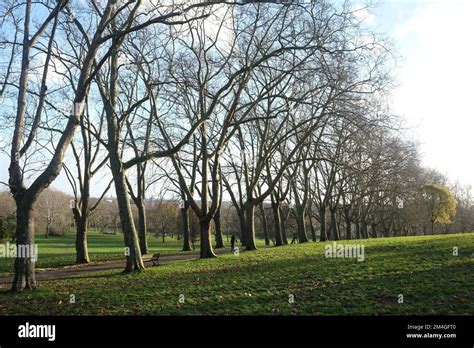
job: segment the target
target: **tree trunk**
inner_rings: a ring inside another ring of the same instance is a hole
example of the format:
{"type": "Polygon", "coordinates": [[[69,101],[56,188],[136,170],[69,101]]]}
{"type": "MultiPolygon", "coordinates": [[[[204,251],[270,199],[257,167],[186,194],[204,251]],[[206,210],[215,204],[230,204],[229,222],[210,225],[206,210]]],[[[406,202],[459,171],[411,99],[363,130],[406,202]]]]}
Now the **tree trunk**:
{"type": "Polygon", "coordinates": [[[240,226],[240,234],[241,246],[246,246],[246,229],[245,214],[243,211],[239,211],[238,214],[240,226]]]}
{"type": "Polygon", "coordinates": [[[326,207],[322,206],[319,210],[320,218],[320,240],[321,242],[325,242],[327,240],[326,229],[326,207]]]}
{"type": "Polygon", "coordinates": [[[190,229],[191,237],[192,249],[194,250],[195,248],[196,236],[198,232],[196,230],[194,225],[191,225],[190,229]]]}
{"type": "Polygon", "coordinates": [[[255,236],[255,205],[253,204],[248,204],[246,208],[246,213],[245,217],[246,223],[246,245],[245,243],[246,250],[255,250],[257,249],[256,245],[255,236]]]}
{"type": "Polygon", "coordinates": [[[337,222],[335,208],[331,208],[330,206],[331,225],[330,232],[331,238],[329,239],[335,241],[339,240],[339,236],[337,222]]]}
{"type": "Polygon", "coordinates": [[[345,235],[346,233],[345,237],[347,240],[351,240],[352,238],[352,230],[350,214],[350,208],[345,208],[344,212],[345,214],[345,235]]]}
{"type": "Polygon", "coordinates": [[[265,212],[264,204],[263,202],[259,204],[260,209],[262,218],[262,224],[264,235],[265,241],[265,245],[268,246],[270,245],[269,235],[268,228],[267,220],[265,212]]]}
{"type": "Polygon", "coordinates": [[[182,251],[192,251],[191,240],[190,230],[189,223],[189,217],[190,207],[189,203],[185,200],[184,205],[184,206],[181,210],[182,224],[183,246],[182,251]]]}
{"type": "Polygon", "coordinates": [[[87,221],[84,221],[86,222],[81,221],[81,224],[77,226],[76,241],[76,264],[85,264],[90,262],[90,260],[88,252],[87,239],[87,221]]]}
{"type": "Polygon", "coordinates": [[[140,271],[145,269],[140,250],[140,244],[134,222],[126,180],[120,147],[119,132],[120,128],[116,114],[115,108],[117,103],[118,88],[119,54],[121,43],[120,39],[114,39],[111,44],[112,46],[112,52],[110,60],[109,94],[108,98],[102,98],[104,102],[107,125],[108,150],[110,167],[114,182],[119,211],[121,225],[124,238],[126,262],[126,266],[124,272],[140,271]]]}
{"type": "Polygon", "coordinates": [[[200,258],[211,258],[216,257],[216,256],[213,250],[211,242],[211,234],[210,221],[207,219],[200,219],[200,258]]]}
{"type": "Polygon", "coordinates": [[[361,236],[361,238],[366,239],[368,238],[368,226],[366,221],[365,218],[363,218],[361,224],[360,232],[361,236]]]}
{"type": "Polygon", "coordinates": [[[275,242],[276,246],[281,246],[283,245],[283,241],[281,231],[281,218],[280,211],[278,203],[274,202],[272,202],[272,209],[274,217],[274,224],[275,242]]]}
{"type": "MultiPolygon", "coordinates": [[[[80,200],[81,204],[80,209],[75,205],[72,210],[75,223],[76,223],[76,241],[75,245],[76,249],[76,264],[85,264],[90,262],[88,251],[87,238],[87,234],[89,226],[90,211],[89,207],[90,199],[90,181],[92,174],[91,174],[89,165],[90,161],[89,158],[86,158],[85,162],[83,187],[82,187],[80,200]]],[[[88,157],[86,153],[85,157],[88,157]]]]}
{"type": "Polygon", "coordinates": [[[45,235],[46,238],[49,238],[50,233],[50,229],[51,223],[50,219],[48,216],[47,221],[45,235]]]}
{"type": "Polygon", "coordinates": [[[356,221],[355,225],[356,229],[356,239],[360,239],[360,225],[359,221],[356,221]]]}
{"type": "Polygon", "coordinates": [[[376,225],[375,223],[371,223],[371,237],[373,238],[377,238],[378,236],[377,237],[376,225]]]}
{"type": "Polygon", "coordinates": [[[223,237],[222,233],[221,224],[220,207],[216,212],[213,219],[214,220],[215,228],[216,249],[224,248],[223,237]]]}
{"type": "Polygon", "coordinates": [[[314,242],[318,241],[317,240],[316,231],[312,220],[311,211],[310,212],[308,215],[311,232],[312,240],[314,242]]]}
{"type": "MultiPolygon", "coordinates": [[[[24,205],[21,200],[16,201],[17,211],[16,242],[17,252],[20,247],[30,246],[30,252],[34,245],[34,209],[32,205],[28,203],[24,205]]],[[[31,258],[31,255],[19,255],[18,252],[14,264],[15,274],[11,290],[15,292],[21,291],[25,289],[35,289],[37,285],[35,277],[35,260],[31,258]]]]}
{"type": "Polygon", "coordinates": [[[287,245],[288,243],[287,235],[286,230],[285,220],[283,216],[283,209],[281,204],[279,204],[278,208],[279,208],[281,232],[282,236],[283,244],[287,245]]]}
{"type": "Polygon", "coordinates": [[[76,249],[76,264],[85,264],[90,262],[88,251],[87,240],[88,220],[88,216],[82,216],[75,207],[73,213],[76,225],[76,241],[75,245],[76,249]]]}
{"type": "MultiPolygon", "coordinates": [[[[16,245],[29,245],[34,248],[34,205],[40,193],[54,181],[60,173],[63,166],[63,161],[66,150],[72,141],[75,130],[79,124],[80,114],[75,112],[69,117],[66,125],[54,149],[53,156],[42,173],[34,180],[29,189],[25,188],[23,171],[20,167],[19,159],[21,155],[22,142],[25,152],[28,147],[29,139],[35,139],[34,124],[30,134],[33,136],[24,142],[25,113],[28,93],[28,77],[30,70],[30,50],[39,36],[30,37],[30,27],[31,1],[26,1],[24,24],[21,68],[19,76],[16,120],[13,134],[9,172],[9,181],[10,191],[15,198],[17,212],[16,245]],[[24,197],[27,191],[29,197],[24,197]]],[[[14,266],[15,274],[12,286],[12,291],[20,291],[24,289],[36,289],[34,260],[29,257],[24,258],[17,255],[14,266]]],[[[84,84],[87,73],[98,49],[98,46],[89,50],[88,58],[83,63],[81,71],[81,77],[78,82],[74,99],[75,103],[84,101],[87,88],[84,84]]],[[[37,111],[41,113],[43,101],[41,97],[44,92],[40,92],[40,100],[37,111]]],[[[57,9],[58,15],[67,2],[59,2],[57,9]]],[[[55,22],[52,29],[50,43],[52,44],[57,23],[55,22]]],[[[47,54],[45,67],[47,65],[51,56],[47,54]]],[[[44,70],[44,82],[48,71],[44,70]]],[[[110,14],[104,14],[105,19],[110,14]]],[[[43,87],[47,84],[42,82],[43,87]]],[[[48,19],[45,23],[50,23],[48,19]]]]}
{"type": "Polygon", "coordinates": [[[121,225],[124,238],[124,242],[127,249],[125,254],[126,258],[126,265],[125,272],[140,271],[145,269],[140,250],[140,245],[134,222],[124,174],[121,169],[121,166],[118,160],[114,158],[115,156],[111,155],[110,158],[112,172],[114,180],[119,211],[121,225]]]}
{"type": "Polygon", "coordinates": [[[384,238],[389,237],[390,233],[390,227],[385,226],[385,223],[383,226],[383,236],[386,237],[384,238]]]}
{"type": "Polygon", "coordinates": [[[147,235],[146,212],[146,208],[142,198],[140,201],[138,205],[137,204],[138,214],[138,222],[139,226],[138,233],[141,254],[144,255],[148,253],[147,235]]]}
{"type": "Polygon", "coordinates": [[[301,207],[297,207],[297,221],[298,235],[299,243],[304,243],[308,242],[308,239],[306,234],[305,217],[305,213],[304,208],[300,206],[301,207]]]}

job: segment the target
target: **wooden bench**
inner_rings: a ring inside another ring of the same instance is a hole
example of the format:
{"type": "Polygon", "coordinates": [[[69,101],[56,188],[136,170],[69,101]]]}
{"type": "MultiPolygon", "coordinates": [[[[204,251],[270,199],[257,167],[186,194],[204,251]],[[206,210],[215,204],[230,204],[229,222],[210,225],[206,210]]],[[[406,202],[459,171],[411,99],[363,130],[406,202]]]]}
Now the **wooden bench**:
{"type": "Polygon", "coordinates": [[[149,260],[152,261],[152,265],[154,266],[158,266],[160,265],[159,261],[160,257],[160,253],[155,253],[157,254],[153,254],[152,258],[149,260]]]}

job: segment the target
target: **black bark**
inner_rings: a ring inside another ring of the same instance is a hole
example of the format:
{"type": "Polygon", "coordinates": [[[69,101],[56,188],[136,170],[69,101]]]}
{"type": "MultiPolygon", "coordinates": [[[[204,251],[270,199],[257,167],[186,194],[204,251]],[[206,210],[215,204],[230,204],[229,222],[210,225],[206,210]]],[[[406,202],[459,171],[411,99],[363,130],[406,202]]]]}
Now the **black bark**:
{"type": "Polygon", "coordinates": [[[216,257],[216,256],[213,250],[211,242],[211,233],[210,222],[211,221],[206,218],[204,219],[200,219],[200,258],[212,258],[216,257]]]}
{"type": "Polygon", "coordinates": [[[267,220],[265,212],[264,204],[262,201],[259,205],[261,216],[262,226],[264,234],[265,241],[265,245],[268,246],[270,245],[270,241],[269,237],[268,226],[267,220]]]}
{"type": "Polygon", "coordinates": [[[215,227],[215,234],[216,244],[215,248],[217,249],[224,248],[223,238],[221,224],[221,222],[220,207],[216,212],[213,218],[215,227]]]}
{"type": "Polygon", "coordinates": [[[274,217],[274,224],[275,242],[276,246],[282,246],[283,244],[283,240],[281,232],[281,218],[279,206],[277,202],[272,202],[272,209],[274,217]]]}

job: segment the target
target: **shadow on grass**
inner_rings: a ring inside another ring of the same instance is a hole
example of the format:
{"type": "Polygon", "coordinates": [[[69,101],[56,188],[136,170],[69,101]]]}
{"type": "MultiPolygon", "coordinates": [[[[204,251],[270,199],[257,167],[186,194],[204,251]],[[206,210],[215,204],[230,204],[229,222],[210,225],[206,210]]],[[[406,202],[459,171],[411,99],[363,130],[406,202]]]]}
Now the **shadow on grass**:
{"type": "MultiPolygon", "coordinates": [[[[80,309],[82,314],[90,314],[96,311],[110,308],[109,313],[129,313],[126,308],[122,308],[125,302],[143,314],[278,314],[350,314],[379,315],[404,314],[474,314],[473,301],[474,280],[472,276],[473,264],[471,259],[463,257],[456,258],[444,256],[444,251],[451,241],[441,241],[430,245],[422,244],[388,256],[384,254],[395,249],[369,245],[365,251],[369,254],[365,262],[359,263],[353,259],[330,259],[323,256],[323,244],[315,245],[315,249],[305,250],[303,245],[288,249],[286,254],[279,253],[275,249],[243,253],[242,258],[235,258],[231,255],[215,260],[195,260],[164,265],[136,275],[108,271],[65,279],[42,282],[45,290],[28,299],[34,305],[48,305],[43,301],[50,301],[45,294],[65,292],[72,288],[77,289],[77,294],[89,300],[80,309]],[[189,294],[192,303],[180,309],[175,308],[174,303],[179,292],[189,294]],[[289,306],[287,300],[290,292],[296,296],[296,306],[289,306]],[[397,295],[403,293],[407,301],[401,306],[397,301],[397,295]],[[280,308],[279,312],[271,312],[275,308],[280,308]],[[309,255],[302,255],[306,251],[309,255]]],[[[0,312],[11,312],[21,305],[24,298],[20,293],[18,297],[19,302],[0,308],[0,312]]],[[[62,309],[51,306],[52,313],[65,314],[62,309]]],[[[467,244],[468,251],[473,248],[467,244]]]]}
{"type": "MultiPolygon", "coordinates": [[[[373,275],[369,277],[363,274],[350,278],[339,272],[334,271],[344,263],[326,263],[321,265],[326,270],[309,268],[306,259],[300,259],[292,268],[282,268],[280,261],[271,261],[265,267],[243,266],[239,271],[229,272],[215,270],[201,270],[185,275],[164,266],[155,272],[145,272],[139,275],[127,274],[116,272],[75,277],[59,281],[57,286],[69,288],[83,285],[79,295],[92,301],[91,306],[106,303],[111,312],[118,309],[129,296],[139,296],[142,302],[130,304],[145,314],[184,314],[198,313],[203,314],[304,314],[308,315],[317,314],[329,315],[346,314],[350,315],[401,314],[474,314],[473,304],[465,302],[472,295],[473,281],[466,278],[470,273],[472,265],[450,265],[422,270],[373,275]],[[191,303],[184,309],[179,310],[168,304],[177,295],[177,290],[186,293],[191,303]],[[403,293],[407,301],[401,306],[397,301],[398,293],[403,293]],[[295,306],[289,306],[288,301],[288,294],[294,294],[296,299],[295,306]],[[299,278],[290,272],[294,269],[300,269],[299,278]],[[152,310],[159,305],[165,305],[165,309],[152,310]],[[98,279],[106,281],[95,283],[98,279]],[[126,290],[121,286],[127,284],[126,290]],[[328,276],[333,277],[329,282],[328,276]],[[81,282],[88,280],[87,284],[81,282]]],[[[16,295],[3,290],[0,295],[15,299],[16,295]]],[[[41,299],[29,298],[29,301],[41,301],[41,299]]],[[[23,300],[24,296],[18,296],[19,301],[23,300]]],[[[86,307],[83,314],[89,314],[86,307]]],[[[63,314],[61,309],[53,308],[63,314]]]]}

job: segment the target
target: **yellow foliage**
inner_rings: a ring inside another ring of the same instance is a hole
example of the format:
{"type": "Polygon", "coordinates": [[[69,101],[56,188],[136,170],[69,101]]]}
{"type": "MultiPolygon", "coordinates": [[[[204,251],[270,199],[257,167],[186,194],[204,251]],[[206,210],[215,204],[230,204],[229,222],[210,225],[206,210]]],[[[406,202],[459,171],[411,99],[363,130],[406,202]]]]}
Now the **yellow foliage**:
{"type": "Polygon", "coordinates": [[[452,223],[452,220],[456,213],[457,204],[455,199],[451,192],[446,187],[436,184],[427,184],[422,187],[423,196],[428,206],[431,218],[431,222],[434,223],[448,224],[452,223]]]}

